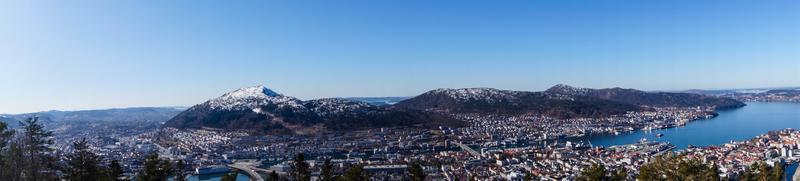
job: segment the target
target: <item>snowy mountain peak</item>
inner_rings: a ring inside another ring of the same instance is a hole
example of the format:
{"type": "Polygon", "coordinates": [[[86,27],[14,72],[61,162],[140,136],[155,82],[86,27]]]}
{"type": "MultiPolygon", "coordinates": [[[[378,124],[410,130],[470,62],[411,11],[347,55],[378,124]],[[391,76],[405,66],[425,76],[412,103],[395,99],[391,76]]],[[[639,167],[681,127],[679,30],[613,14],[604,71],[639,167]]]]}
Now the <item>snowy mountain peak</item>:
{"type": "Polygon", "coordinates": [[[545,92],[552,93],[570,95],[583,95],[589,92],[592,89],[574,87],[569,85],[563,84],[558,84],[546,90],[545,92]]]}
{"type": "Polygon", "coordinates": [[[257,85],[257,86],[241,88],[225,94],[220,97],[209,100],[210,106],[215,109],[252,109],[263,105],[272,104],[276,104],[280,107],[290,106],[291,107],[298,107],[302,106],[300,103],[301,101],[295,98],[281,95],[263,85],[257,85]]]}
{"type": "Polygon", "coordinates": [[[255,97],[265,96],[270,97],[274,97],[281,96],[283,95],[277,93],[263,85],[259,84],[260,85],[250,87],[246,87],[238,89],[234,91],[224,94],[222,97],[238,98],[255,97]]]}

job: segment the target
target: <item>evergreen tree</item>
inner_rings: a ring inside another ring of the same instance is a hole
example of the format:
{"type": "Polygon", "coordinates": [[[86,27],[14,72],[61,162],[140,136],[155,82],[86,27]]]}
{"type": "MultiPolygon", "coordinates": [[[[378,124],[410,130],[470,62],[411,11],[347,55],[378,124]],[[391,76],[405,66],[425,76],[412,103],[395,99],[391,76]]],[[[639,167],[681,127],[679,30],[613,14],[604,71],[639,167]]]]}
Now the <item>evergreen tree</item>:
{"type": "Polygon", "coordinates": [[[13,137],[14,133],[13,129],[9,129],[8,124],[4,122],[0,121],[0,178],[10,178],[13,172],[11,172],[12,162],[13,161],[10,157],[9,153],[10,153],[9,143],[13,137]]]}
{"type": "Polygon", "coordinates": [[[525,174],[523,178],[523,181],[533,181],[534,179],[534,178],[533,174],[529,171],[528,172],[526,169],[525,174]]]}
{"type": "Polygon", "coordinates": [[[756,162],[747,167],[745,169],[739,176],[739,180],[746,181],[753,181],[758,180],[758,172],[757,168],[758,168],[760,163],[758,162],[756,162]]]}
{"type": "Polygon", "coordinates": [[[333,166],[330,159],[326,159],[323,164],[321,169],[320,176],[320,180],[323,181],[331,181],[335,180],[333,173],[333,166]]]}
{"type": "Polygon", "coordinates": [[[577,179],[577,180],[582,181],[605,181],[609,180],[609,179],[606,172],[606,168],[602,165],[595,163],[594,162],[591,166],[583,170],[581,174],[577,179]]]}
{"type": "Polygon", "coordinates": [[[757,179],[761,181],[768,181],[770,178],[770,174],[769,176],[770,170],[769,166],[765,163],[759,163],[761,164],[757,164],[756,167],[755,167],[758,173],[757,175],[757,179]]]}
{"type": "Polygon", "coordinates": [[[236,170],[233,171],[229,173],[227,173],[221,177],[220,181],[236,181],[238,175],[238,171],[236,170]]]}
{"type": "Polygon", "coordinates": [[[411,181],[424,181],[426,177],[426,175],[421,165],[419,164],[410,164],[408,168],[409,176],[411,181]]]}
{"type": "Polygon", "coordinates": [[[176,172],[175,181],[187,181],[187,174],[186,172],[187,166],[183,160],[179,160],[176,165],[176,172]]]}
{"type": "Polygon", "coordinates": [[[55,173],[56,163],[55,159],[47,154],[53,151],[49,148],[54,142],[52,139],[52,132],[45,130],[43,125],[39,121],[38,117],[34,117],[23,121],[21,123],[23,134],[20,139],[23,158],[22,165],[16,165],[22,167],[21,179],[31,181],[57,180],[55,173]]]}
{"type": "Polygon", "coordinates": [[[294,179],[294,180],[303,181],[308,181],[311,179],[310,175],[309,166],[305,161],[304,155],[301,153],[302,154],[297,154],[293,161],[292,169],[292,174],[291,174],[294,179]]]}
{"type": "Polygon", "coordinates": [[[87,140],[83,138],[78,141],[73,143],[74,152],[67,156],[67,164],[65,168],[66,180],[75,181],[88,181],[109,180],[109,178],[105,172],[105,168],[100,165],[101,161],[100,157],[89,150],[90,147],[87,140]]]}
{"type": "Polygon", "coordinates": [[[7,178],[9,180],[13,181],[17,181],[22,180],[23,177],[24,165],[27,159],[24,158],[24,149],[22,145],[17,141],[13,141],[8,145],[7,156],[7,162],[3,169],[6,173],[3,178],[7,178]]]}
{"type": "Polygon", "coordinates": [[[118,160],[112,160],[109,166],[109,177],[113,180],[120,181],[125,179],[120,178],[123,177],[123,173],[124,173],[121,165],[120,165],[118,160]]]}
{"type": "Polygon", "coordinates": [[[144,168],[136,176],[136,181],[167,181],[170,175],[172,175],[174,171],[170,162],[166,160],[161,160],[158,156],[158,154],[152,154],[147,157],[144,163],[144,168]]]}
{"type": "Polygon", "coordinates": [[[610,179],[610,180],[615,181],[623,181],[628,180],[628,173],[626,168],[622,167],[621,167],[616,170],[616,171],[612,176],[610,179]]]}
{"type": "Polygon", "coordinates": [[[678,160],[678,165],[677,178],[680,180],[701,180],[707,176],[706,171],[709,167],[706,165],[702,164],[699,160],[695,159],[686,159],[674,158],[678,160]]]}
{"type": "Polygon", "coordinates": [[[280,180],[280,176],[277,172],[273,170],[273,171],[269,173],[269,179],[272,181],[278,181],[280,180]]]}
{"type": "Polygon", "coordinates": [[[781,162],[777,162],[773,165],[776,165],[771,169],[770,176],[770,180],[780,181],[784,180],[785,176],[785,171],[784,164],[781,162]]]}
{"type": "Polygon", "coordinates": [[[364,166],[362,165],[354,165],[345,172],[339,180],[342,181],[366,181],[370,178],[368,173],[364,170],[364,166]]]}
{"type": "Polygon", "coordinates": [[[709,180],[717,181],[721,179],[719,175],[719,168],[717,164],[711,163],[711,168],[710,166],[706,172],[706,178],[709,178],[709,180]]]}
{"type": "Polygon", "coordinates": [[[675,180],[710,180],[719,179],[717,172],[712,170],[716,168],[712,165],[702,164],[698,159],[688,159],[682,156],[678,156],[671,154],[666,154],[668,155],[657,156],[650,162],[641,167],[637,179],[643,181],[657,181],[666,180],[670,181],[675,180]]]}

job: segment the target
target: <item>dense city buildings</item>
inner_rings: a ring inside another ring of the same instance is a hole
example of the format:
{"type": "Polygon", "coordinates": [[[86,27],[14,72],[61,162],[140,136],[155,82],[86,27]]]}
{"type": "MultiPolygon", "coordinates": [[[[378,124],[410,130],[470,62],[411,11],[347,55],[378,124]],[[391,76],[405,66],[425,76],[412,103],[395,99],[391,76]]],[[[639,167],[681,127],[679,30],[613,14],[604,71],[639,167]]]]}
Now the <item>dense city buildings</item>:
{"type": "MultiPolygon", "coordinates": [[[[642,140],[638,143],[606,147],[596,146],[586,142],[572,142],[568,138],[600,134],[619,134],[625,132],[671,128],[684,125],[694,120],[713,118],[716,114],[706,108],[658,108],[651,111],[633,112],[618,116],[603,118],[559,119],[533,115],[513,116],[467,114],[453,116],[468,121],[468,126],[456,128],[442,127],[434,129],[404,128],[385,128],[311,135],[252,135],[248,133],[215,129],[177,129],[173,128],[96,130],[68,136],[57,136],[59,143],[68,143],[82,137],[94,138],[92,150],[109,159],[120,160],[129,176],[142,167],[143,158],[150,153],[157,152],[162,158],[187,162],[195,174],[211,168],[244,168],[264,176],[273,171],[286,175],[291,171],[292,157],[297,154],[306,154],[312,170],[318,170],[324,159],[330,159],[338,171],[342,171],[354,165],[365,165],[364,169],[378,179],[400,180],[405,173],[408,164],[419,163],[429,178],[436,180],[494,179],[518,180],[528,175],[550,180],[575,179],[586,166],[596,163],[611,168],[625,168],[632,180],[640,167],[655,156],[674,151],[675,146],[668,143],[642,140]]],[[[752,141],[738,142],[717,146],[685,149],[678,152],[719,164],[723,176],[734,176],[750,163],[761,160],[793,161],[800,151],[796,142],[799,132],[791,130],[784,130],[756,138],[752,141]]],[[[59,152],[70,153],[69,144],[59,144],[59,152]]]]}

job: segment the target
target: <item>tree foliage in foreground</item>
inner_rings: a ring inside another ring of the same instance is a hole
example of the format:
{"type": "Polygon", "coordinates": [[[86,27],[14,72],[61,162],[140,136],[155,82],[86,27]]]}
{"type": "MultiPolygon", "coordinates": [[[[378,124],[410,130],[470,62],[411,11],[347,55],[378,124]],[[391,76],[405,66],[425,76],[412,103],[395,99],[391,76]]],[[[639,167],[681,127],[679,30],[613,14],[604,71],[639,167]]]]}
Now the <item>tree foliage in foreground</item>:
{"type": "Polygon", "coordinates": [[[746,168],[746,170],[739,176],[739,180],[744,181],[780,181],[784,179],[785,173],[785,166],[783,163],[777,162],[774,165],[776,166],[770,166],[763,162],[755,162],[746,168]]]}
{"type": "Polygon", "coordinates": [[[336,177],[333,172],[334,172],[333,168],[334,170],[333,164],[332,164],[330,159],[326,159],[323,164],[321,168],[320,175],[320,181],[333,181],[337,178],[336,177]]]}
{"type": "Polygon", "coordinates": [[[650,163],[643,165],[640,169],[639,175],[637,176],[638,180],[647,181],[672,181],[695,180],[699,181],[712,180],[720,180],[719,175],[718,168],[711,164],[704,164],[697,159],[689,159],[682,156],[671,154],[654,157],[650,163]]]}
{"type": "Polygon", "coordinates": [[[144,167],[136,176],[136,181],[167,181],[170,176],[174,174],[174,170],[172,166],[171,162],[159,158],[158,154],[150,154],[146,159],[144,163],[144,167]]]}
{"type": "Polygon", "coordinates": [[[65,166],[66,180],[75,181],[110,181],[112,177],[108,173],[107,169],[101,165],[102,160],[101,157],[91,152],[89,143],[84,137],[82,139],[73,143],[74,152],[67,156],[67,165],[65,166]]]}
{"type": "Polygon", "coordinates": [[[419,164],[410,164],[408,168],[409,176],[411,181],[424,181],[426,177],[426,175],[421,165],[419,164]]]}
{"type": "Polygon", "coordinates": [[[234,170],[233,172],[227,173],[221,177],[220,181],[236,181],[238,174],[238,170],[234,170]]]}
{"type": "Polygon", "coordinates": [[[21,130],[18,132],[11,130],[6,122],[0,122],[0,180],[19,181],[43,181],[58,180],[56,172],[59,170],[56,157],[52,156],[52,151],[51,147],[53,143],[52,136],[52,132],[45,130],[37,117],[33,117],[20,122],[21,130]]]}
{"type": "Polygon", "coordinates": [[[339,180],[342,181],[367,181],[370,179],[370,175],[368,173],[364,168],[364,165],[358,164],[360,165],[355,165],[350,168],[341,176],[339,180]]]}
{"type": "Polygon", "coordinates": [[[626,168],[619,168],[614,171],[610,171],[606,169],[604,165],[593,163],[592,165],[584,169],[579,177],[576,178],[576,180],[583,181],[613,181],[628,180],[628,174],[626,168]]]}
{"type": "Polygon", "coordinates": [[[296,155],[293,161],[292,169],[292,173],[291,175],[293,179],[300,181],[310,181],[311,177],[311,176],[308,163],[305,162],[305,158],[304,154],[301,153],[296,155]]]}

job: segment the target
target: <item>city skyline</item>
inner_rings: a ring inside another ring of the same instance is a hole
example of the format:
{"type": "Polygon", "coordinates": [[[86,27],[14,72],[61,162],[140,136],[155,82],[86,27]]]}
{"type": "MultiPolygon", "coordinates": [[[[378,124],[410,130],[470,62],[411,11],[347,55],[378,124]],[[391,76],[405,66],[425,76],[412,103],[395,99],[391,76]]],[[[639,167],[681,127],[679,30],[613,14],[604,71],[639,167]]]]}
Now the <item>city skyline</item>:
{"type": "Polygon", "coordinates": [[[286,1],[217,3],[204,1],[182,2],[136,2],[116,3],[91,1],[46,3],[23,1],[9,1],[0,6],[0,38],[1,90],[0,113],[18,113],[51,110],[74,110],[150,106],[190,106],[241,87],[264,84],[278,92],[305,99],[364,96],[413,96],[435,88],[487,87],[512,90],[540,91],[556,84],[595,88],[621,87],[649,90],[719,89],[800,86],[800,37],[792,35],[800,29],[800,12],[792,10],[799,2],[785,1],[759,2],[741,1],[669,2],[515,2],[491,3],[446,1],[430,2],[415,1],[395,2],[351,1],[347,3],[286,1]]]}

